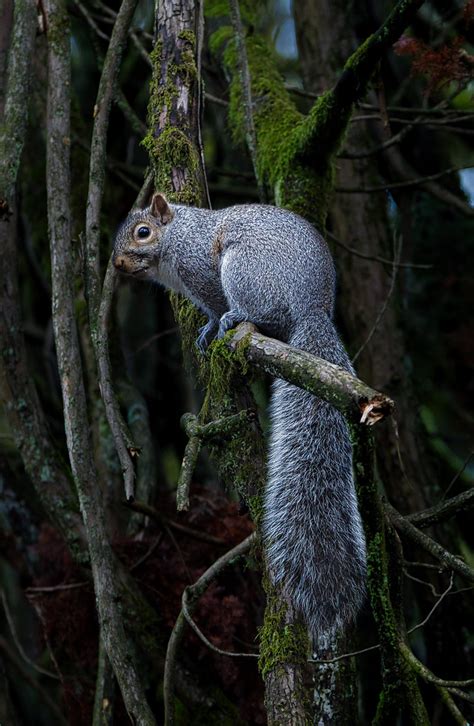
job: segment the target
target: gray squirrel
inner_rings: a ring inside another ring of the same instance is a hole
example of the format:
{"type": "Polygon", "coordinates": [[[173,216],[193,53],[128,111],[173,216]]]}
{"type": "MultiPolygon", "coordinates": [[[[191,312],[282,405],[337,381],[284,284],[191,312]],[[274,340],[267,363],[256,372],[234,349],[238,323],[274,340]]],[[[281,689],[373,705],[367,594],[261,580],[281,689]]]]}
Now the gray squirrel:
{"type": "MultiPolygon", "coordinates": [[[[324,240],[309,222],[289,211],[266,205],[241,205],[214,211],[169,203],[163,194],[155,193],[149,208],[131,211],[117,233],[113,255],[115,268],[139,279],[154,281],[189,298],[208,318],[207,324],[199,330],[198,346],[202,353],[216,336],[220,337],[243,320],[253,322],[263,333],[354,371],[332,321],[335,289],[335,273],[332,258],[324,240]]],[[[274,581],[279,581],[314,636],[330,633],[354,620],[365,596],[366,557],[364,536],[353,482],[352,451],[347,424],[342,414],[325,401],[279,378],[273,382],[268,474],[263,521],[263,537],[269,571],[274,581]]]]}

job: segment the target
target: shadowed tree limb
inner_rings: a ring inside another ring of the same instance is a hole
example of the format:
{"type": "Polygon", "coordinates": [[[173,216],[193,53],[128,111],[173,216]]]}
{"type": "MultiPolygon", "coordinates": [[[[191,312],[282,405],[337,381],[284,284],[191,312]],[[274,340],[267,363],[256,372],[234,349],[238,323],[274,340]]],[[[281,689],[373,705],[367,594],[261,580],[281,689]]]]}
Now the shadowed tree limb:
{"type": "Polygon", "coordinates": [[[122,54],[126,41],[129,28],[138,0],[123,0],[113,30],[105,58],[94,110],[94,123],[91,144],[89,183],[86,218],[86,286],[91,322],[91,328],[94,333],[100,302],[101,279],[100,272],[100,216],[105,177],[106,144],[110,110],[114,96],[122,54]]]}
{"type": "Polygon", "coordinates": [[[432,538],[422,532],[395,509],[389,502],[385,501],[384,507],[393,525],[401,532],[426,551],[433,555],[437,559],[446,567],[450,568],[469,581],[474,583],[474,569],[470,567],[459,557],[454,555],[443,547],[432,538]]]}
{"type": "Polygon", "coordinates": [[[425,0],[400,0],[381,26],[375,33],[367,38],[347,60],[342,73],[333,89],[322,95],[312,107],[305,122],[297,132],[300,137],[298,152],[310,158],[316,155],[320,163],[322,157],[327,160],[339,150],[340,139],[348,123],[353,104],[365,94],[377,64],[414,18],[417,10],[425,0]]]}
{"type": "MultiPolygon", "coordinates": [[[[248,552],[257,539],[254,532],[212,564],[194,584],[185,590],[188,613],[191,615],[195,610],[200,598],[215,578],[231,563],[248,552]]],[[[176,621],[168,643],[165,665],[164,682],[165,726],[172,726],[175,720],[174,715],[174,683],[176,663],[178,651],[186,630],[186,617],[182,609],[176,621]]]]}
{"type": "Polygon", "coordinates": [[[156,723],[147,702],[135,662],[134,647],[126,634],[120,605],[121,599],[118,589],[119,569],[107,535],[100,489],[92,453],[79,345],[74,310],[70,202],[70,94],[70,38],[67,13],[60,0],[47,0],[48,30],[47,190],[52,272],[53,318],[56,347],[63,399],[66,436],[71,466],[86,530],[102,637],[120,687],[128,714],[134,723],[150,725],[156,723]]]}
{"type": "Polygon", "coordinates": [[[411,514],[405,516],[405,519],[414,525],[418,528],[425,528],[437,523],[442,522],[454,516],[458,513],[464,511],[468,511],[474,507],[474,488],[470,489],[439,504],[422,511],[411,514]]]}
{"type": "Polygon", "coordinates": [[[29,371],[20,313],[21,308],[17,276],[17,219],[15,201],[16,182],[26,130],[28,111],[29,83],[31,76],[31,66],[37,22],[36,5],[29,0],[20,0],[15,5],[6,79],[4,113],[1,126],[0,145],[0,244],[4,257],[0,268],[0,337],[2,341],[0,361],[0,390],[6,416],[25,468],[48,516],[53,520],[67,542],[76,561],[86,562],[88,557],[82,524],[76,501],[72,493],[70,473],[58,453],[49,432],[48,425],[29,371]]]}

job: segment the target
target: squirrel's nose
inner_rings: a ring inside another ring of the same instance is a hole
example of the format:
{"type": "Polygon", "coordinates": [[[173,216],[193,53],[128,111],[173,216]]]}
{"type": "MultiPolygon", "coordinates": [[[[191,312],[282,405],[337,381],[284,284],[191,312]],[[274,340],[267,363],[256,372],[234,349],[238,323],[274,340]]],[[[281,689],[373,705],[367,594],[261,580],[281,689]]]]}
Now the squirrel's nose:
{"type": "Polygon", "coordinates": [[[123,270],[125,267],[125,257],[121,255],[117,255],[119,256],[114,256],[113,261],[115,268],[119,270],[123,270]]]}

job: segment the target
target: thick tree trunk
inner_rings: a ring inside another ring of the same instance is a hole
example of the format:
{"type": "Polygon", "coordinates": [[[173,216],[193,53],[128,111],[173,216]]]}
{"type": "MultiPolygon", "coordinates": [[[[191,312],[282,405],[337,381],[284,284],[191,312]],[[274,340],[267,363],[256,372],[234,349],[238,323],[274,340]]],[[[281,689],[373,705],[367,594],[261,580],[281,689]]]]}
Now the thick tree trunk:
{"type": "MultiPolygon", "coordinates": [[[[418,431],[419,423],[409,376],[405,369],[406,348],[392,296],[376,330],[356,361],[356,368],[361,378],[392,396],[396,403],[395,419],[401,422],[398,443],[394,427],[390,424],[378,431],[379,449],[383,454],[377,463],[388,494],[401,511],[414,511],[427,505],[423,486],[431,480],[418,431]],[[403,454],[405,473],[401,468],[397,451],[398,444],[403,454]]],[[[319,93],[333,86],[347,57],[360,43],[351,19],[353,15],[347,3],[320,0],[316,3],[299,0],[295,5],[295,20],[304,81],[308,91],[319,93]]],[[[339,272],[338,310],[349,348],[354,354],[367,340],[389,293],[393,269],[371,259],[362,259],[336,246],[334,250],[339,272]]],[[[330,212],[330,229],[336,238],[367,256],[393,259],[393,240],[388,214],[388,202],[385,193],[365,194],[339,194],[334,199],[330,212]]],[[[362,188],[369,186],[377,170],[372,156],[363,160],[339,160],[336,186],[362,188]]],[[[351,124],[344,147],[360,150],[374,146],[373,132],[367,121],[351,124]]]]}

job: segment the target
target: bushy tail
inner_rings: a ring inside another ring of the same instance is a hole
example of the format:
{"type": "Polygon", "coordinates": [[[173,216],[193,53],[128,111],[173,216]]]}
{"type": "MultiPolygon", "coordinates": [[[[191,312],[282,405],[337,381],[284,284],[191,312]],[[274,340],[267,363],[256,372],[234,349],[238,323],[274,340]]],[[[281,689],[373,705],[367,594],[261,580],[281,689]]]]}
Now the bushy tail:
{"type": "MultiPolygon", "coordinates": [[[[317,636],[345,625],[354,618],[364,599],[366,566],[365,541],[355,493],[352,468],[352,452],[347,425],[342,414],[326,402],[282,380],[275,380],[271,408],[272,428],[270,440],[269,471],[263,528],[270,574],[275,581],[283,580],[285,590],[304,619],[313,635],[317,636]]],[[[322,311],[315,311],[309,320],[301,321],[289,340],[290,344],[351,370],[351,364],[330,318],[322,311]]]]}

